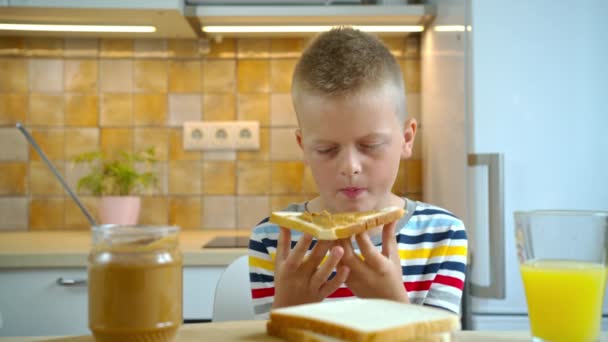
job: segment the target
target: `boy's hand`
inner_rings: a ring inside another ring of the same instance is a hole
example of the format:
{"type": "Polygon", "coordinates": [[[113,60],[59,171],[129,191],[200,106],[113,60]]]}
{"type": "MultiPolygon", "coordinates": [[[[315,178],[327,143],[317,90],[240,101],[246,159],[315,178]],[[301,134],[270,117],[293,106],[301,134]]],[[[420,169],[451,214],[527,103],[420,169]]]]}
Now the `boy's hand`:
{"type": "Polygon", "coordinates": [[[344,266],[339,267],[335,276],[330,281],[328,279],[344,254],[344,250],[338,246],[334,246],[325,262],[319,265],[332,245],[332,242],[319,240],[306,259],[305,255],[312,241],[312,236],[304,233],[291,251],[291,231],[281,226],[280,230],[275,261],[275,295],[272,308],[277,308],[308,303],[319,302],[335,291],[347,279],[349,272],[348,267],[344,266]]]}
{"type": "Polygon", "coordinates": [[[364,259],[363,261],[355,252],[350,239],[343,239],[338,242],[344,249],[344,255],[340,263],[350,268],[350,274],[345,283],[349,288],[357,297],[366,298],[380,298],[393,300],[408,303],[409,299],[403,284],[401,267],[397,243],[395,239],[395,228],[396,222],[384,225],[382,233],[382,253],[377,250],[366,233],[356,234],[356,239],[364,259]]]}

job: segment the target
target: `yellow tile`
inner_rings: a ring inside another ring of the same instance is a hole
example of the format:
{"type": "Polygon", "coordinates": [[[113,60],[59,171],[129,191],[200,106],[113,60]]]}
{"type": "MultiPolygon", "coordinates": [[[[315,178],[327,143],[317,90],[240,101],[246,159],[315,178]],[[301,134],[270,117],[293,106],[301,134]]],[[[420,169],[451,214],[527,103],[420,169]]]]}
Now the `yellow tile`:
{"type": "Polygon", "coordinates": [[[202,226],[204,230],[223,229],[227,229],[232,230],[236,228],[236,196],[204,196],[202,199],[202,226]]]}
{"type": "Polygon", "coordinates": [[[65,126],[76,127],[97,126],[99,118],[98,107],[98,95],[88,95],[66,94],[65,97],[65,126]]]}
{"type": "MultiPolygon", "coordinates": [[[[35,195],[60,195],[64,192],[60,182],[55,177],[47,165],[41,161],[30,161],[29,180],[29,193],[35,195]]],[[[54,163],[55,166],[60,174],[65,174],[65,169],[62,163],[54,163]]]]}
{"type": "Polygon", "coordinates": [[[21,195],[26,193],[27,167],[27,162],[5,162],[0,164],[0,181],[0,195],[21,195]]]}
{"type": "Polygon", "coordinates": [[[134,147],[135,151],[144,151],[151,147],[154,147],[155,157],[158,161],[166,161],[168,158],[168,139],[169,133],[167,128],[136,128],[134,131],[134,147]]]}
{"type": "Polygon", "coordinates": [[[167,97],[166,93],[145,93],[137,94],[133,94],[133,101],[134,123],[137,126],[161,126],[166,123],[167,115],[167,97]]]}
{"type": "Polygon", "coordinates": [[[266,128],[260,128],[260,148],[255,151],[238,151],[237,160],[269,160],[270,156],[270,129],[266,128]]]}
{"type": "Polygon", "coordinates": [[[0,94],[0,125],[12,126],[19,122],[26,122],[27,113],[28,109],[28,97],[24,92],[23,94],[0,94]]]}
{"type": "Polygon", "coordinates": [[[134,42],[134,56],[137,58],[168,58],[167,41],[164,39],[136,39],[134,42]]]}
{"type": "MultiPolygon", "coordinates": [[[[51,160],[64,160],[65,133],[63,129],[54,129],[48,130],[36,129],[32,129],[31,133],[33,137],[39,145],[47,157],[51,160]]],[[[30,160],[41,161],[41,158],[30,144],[29,150],[30,160]]]]}
{"type": "Polygon", "coordinates": [[[100,57],[105,57],[118,58],[133,57],[133,39],[114,39],[104,38],[101,41],[100,57]]]}
{"type": "Polygon", "coordinates": [[[28,74],[26,60],[23,59],[0,58],[0,81],[0,92],[28,92],[28,74]]]}
{"type": "Polygon", "coordinates": [[[197,40],[193,39],[169,39],[168,44],[169,58],[195,58],[199,57],[199,44],[197,40]]]}
{"type": "Polygon", "coordinates": [[[202,172],[203,185],[202,190],[203,194],[210,195],[230,195],[235,194],[235,162],[227,161],[203,161],[202,172]]]}
{"type": "Polygon", "coordinates": [[[141,91],[166,92],[168,88],[168,65],[166,60],[136,60],[134,63],[134,73],[135,91],[141,91]]]}
{"type": "Polygon", "coordinates": [[[41,197],[39,198],[34,198],[30,201],[29,216],[30,230],[60,230],[64,229],[64,198],[49,198],[41,197]]]}
{"type": "Polygon", "coordinates": [[[139,219],[138,223],[145,225],[167,225],[169,222],[169,202],[166,196],[141,196],[141,207],[140,212],[139,219]]]}
{"type": "Polygon", "coordinates": [[[237,194],[242,195],[262,195],[270,193],[270,163],[266,161],[238,161],[237,168],[237,194]]]}
{"type": "Polygon", "coordinates": [[[221,39],[220,43],[213,40],[210,41],[210,50],[207,56],[209,58],[236,58],[236,40],[231,38],[221,39]]]}
{"type": "Polygon", "coordinates": [[[282,92],[287,93],[291,91],[291,85],[292,75],[296,65],[297,60],[293,59],[272,59],[270,64],[271,70],[271,90],[274,92],[282,92]]]}
{"type": "Polygon", "coordinates": [[[304,172],[304,164],[301,162],[272,162],[271,173],[271,193],[279,195],[294,194],[302,193],[304,172]]]}
{"type": "Polygon", "coordinates": [[[421,160],[406,160],[406,175],[405,173],[406,180],[406,189],[408,193],[421,193],[423,189],[422,163],[421,160]]]}
{"type": "Polygon", "coordinates": [[[304,175],[303,174],[302,185],[302,193],[311,194],[315,195],[318,194],[318,189],[310,168],[305,166],[304,175]]]}
{"type": "Polygon", "coordinates": [[[171,161],[169,164],[169,194],[188,194],[193,195],[201,193],[201,171],[202,169],[200,161],[171,161]]]}
{"type": "Polygon", "coordinates": [[[95,38],[66,38],[64,42],[64,57],[91,57],[96,58],[99,54],[99,39],[95,38]]]}
{"type": "Polygon", "coordinates": [[[261,126],[266,126],[270,124],[270,95],[262,93],[242,93],[238,95],[238,111],[237,116],[238,120],[250,120],[259,121],[261,126]]]}
{"type": "Polygon", "coordinates": [[[399,37],[382,37],[382,39],[381,39],[386,46],[393,55],[398,58],[404,56],[405,46],[405,42],[406,44],[405,38],[399,37]]]}
{"type": "Polygon", "coordinates": [[[100,90],[103,92],[132,92],[133,90],[134,79],[133,74],[133,60],[129,59],[110,59],[106,58],[100,60],[100,90]]]}
{"type": "Polygon", "coordinates": [[[225,93],[227,94],[203,94],[203,116],[206,121],[230,121],[236,119],[236,109],[235,98],[233,94],[225,93]]]}
{"type": "Polygon", "coordinates": [[[98,128],[79,128],[77,129],[65,129],[65,141],[70,143],[65,143],[65,160],[73,160],[78,155],[87,152],[100,151],[100,134],[98,128]]]}
{"type": "Polygon", "coordinates": [[[178,160],[201,160],[201,152],[191,151],[185,151],[183,148],[183,137],[182,128],[176,129],[170,129],[169,136],[169,160],[175,161],[178,160]]]}
{"type": "Polygon", "coordinates": [[[240,230],[250,230],[254,227],[270,214],[270,196],[239,196],[237,199],[237,207],[236,211],[237,221],[236,227],[240,230]]]}
{"type": "Polygon", "coordinates": [[[111,157],[116,157],[120,151],[132,152],[133,148],[133,132],[131,129],[123,128],[101,128],[101,150],[106,156],[111,157]]]}
{"type": "Polygon", "coordinates": [[[392,192],[397,195],[400,196],[405,196],[407,192],[407,184],[406,165],[407,161],[405,160],[401,160],[400,163],[398,173],[392,188],[392,192]]]}
{"type": "Polygon", "coordinates": [[[63,68],[64,64],[62,59],[29,59],[29,83],[31,92],[63,92],[63,79],[64,75],[63,68]]]}
{"type": "Polygon", "coordinates": [[[199,230],[201,227],[201,218],[202,214],[200,197],[169,197],[169,224],[178,226],[183,230],[199,230]]]}
{"type": "Polygon", "coordinates": [[[57,57],[63,55],[63,44],[64,42],[62,38],[36,37],[28,37],[25,42],[28,56],[39,57],[57,57]]]}
{"type": "Polygon", "coordinates": [[[101,106],[100,121],[99,119],[100,126],[124,126],[131,125],[133,121],[133,113],[132,98],[131,94],[119,93],[103,93],[101,99],[101,106]]]}
{"type": "Polygon", "coordinates": [[[49,95],[41,93],[31,93],[29,100],[30,100],[29,107],[30,111],[28,121],[30,125],[39,126],[62,126],[64,123],[64,110],[63,95],[49,95]]]}
{"type": "Polygon", "coordinates": [[[277,211],[286,209],[290,204],[295,203],[303,203],[313,198],[309,195],[289,195],[285,196],[271,196],[271,211],[277,211]]]}
{"type": "Polygon", "coordinates": [[[66,59],[64,63],[64,85],[65,91],[71,92],[88,93],[96,93],[98,88],[97,82],[98,80],[98,63],[96,59],[66,59]]]}
{"type": "MultiPolygon", "coordinates": [[[[85,231],[90,230],[91,226],[86,217],[81,211],[74,201],[68,197],[64,199],[65,221],[65,229],[72,230],[81,230],[85,231]]],[[[80,200],[91,215],[92,215],[96,222],[99,222],[98,214],[97,212],[99,205],[99,197],[79,196],[80,200]]]]}
{"type": "Polygon", "coordinates": [[[200,61],[170,61],[169,66],[169,92],[200,92],[201,88],[201,76],[200,61]]]}
{"type": "Polygon", "coordinates": [[[244,38],[246,39],[237,39],[237,58],[268,58],[270,55],[270,39],[244,38]]]}
{"type": "Polygon", "coordinates": [[[204,60],[202,67],[202,74],[203,92],[208,93],[233,93],[236,82],[236,62],[233,60],[204,60]]]}
{"type": "Polygon", "coordinates": [[[264,93],[269,92],[270,88],[269,73],[269,66],[270,64],[268,60],[239,59],[237,67],[237,79],[238,91],[242,93],[251,92],[264,93]]]}
{"type": "Polygon", "coordinates": [[[0,40],[0,56],[23,56],[25,52],[25,39],[22,37],[3,37],[0,40]]]}
{"type": "Polygon", "coordinates": [[[271,58],[296,58],[300,56],[304,48],[305,44],[304,39],[300,38],[276,38],[271,40],[271,58]]]}
{"type": "Polygon", "coordinates": [[[420,93],[421,89],[421,67],[419,59],[401,59],[399,61],[402,71],[405,83],[406,93],[420,93]]]}

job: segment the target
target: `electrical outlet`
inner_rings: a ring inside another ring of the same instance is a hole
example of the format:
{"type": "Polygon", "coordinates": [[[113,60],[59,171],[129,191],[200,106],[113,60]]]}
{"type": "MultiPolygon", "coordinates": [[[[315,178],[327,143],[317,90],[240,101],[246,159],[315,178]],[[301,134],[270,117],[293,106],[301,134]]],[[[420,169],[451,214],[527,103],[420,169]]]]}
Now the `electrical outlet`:
{"type": "Polygon", "coordinates": [[[259,149],[259,122],[255,121],[212,121],[210,122],[185,122],[183,126],[183,145],[185,150],[225,151],[244,150],[255,150],[259,149]]]}

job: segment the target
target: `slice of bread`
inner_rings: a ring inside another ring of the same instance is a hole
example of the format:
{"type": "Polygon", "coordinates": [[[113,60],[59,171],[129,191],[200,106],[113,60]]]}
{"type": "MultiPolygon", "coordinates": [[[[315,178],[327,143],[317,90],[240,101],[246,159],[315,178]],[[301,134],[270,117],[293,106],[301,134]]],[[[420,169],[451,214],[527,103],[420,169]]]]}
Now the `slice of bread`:
{"type": "Polygon", "coordinates": [[[283,227],[301,231],[309,234],[320,240],[333,240],[347,238],[353,235],[358,234],[366,230],[392,222],[402,217],[406,213],[403,208],[394,206],[378,210],[358,212],[331,213],[324,211],[319,213],[313,212],[291,212],[285,211],[273,212],[270,217],[269,221],[283,227]]]}
{"type": "Polygon", "coordinates": [[[405,304],[383,299],[366,299],[355,298],[340,301],[316,303],[271,310],[270,315],[270,321],[267,325],[267,334],[297,341],[325,341],[318,336],[326,336],[340,340],[353,341],[406,341],[410,340],[443,338],[443,334],[447,334],[460,329],[460,323],[459,316],[444,310],[412,304],[405,304]]]}

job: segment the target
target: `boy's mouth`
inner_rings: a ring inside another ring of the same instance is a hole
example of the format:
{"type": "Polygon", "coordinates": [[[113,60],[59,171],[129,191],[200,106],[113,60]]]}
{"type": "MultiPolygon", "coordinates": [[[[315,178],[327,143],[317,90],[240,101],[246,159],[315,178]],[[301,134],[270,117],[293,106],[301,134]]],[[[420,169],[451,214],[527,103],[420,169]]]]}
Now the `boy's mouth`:
{"type": "Polygon", "coordinates": [[[356,198],[364,192],[365,190],[364,188],[350,187],[346,187],[348,188],[343,188],[339,191],[342,193],[347,197],[352,199],[356,198]]]}

